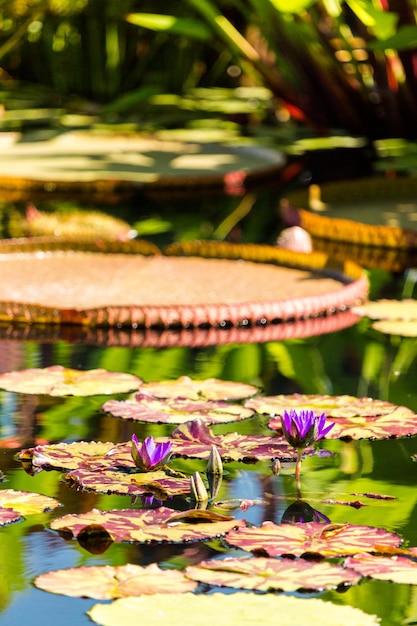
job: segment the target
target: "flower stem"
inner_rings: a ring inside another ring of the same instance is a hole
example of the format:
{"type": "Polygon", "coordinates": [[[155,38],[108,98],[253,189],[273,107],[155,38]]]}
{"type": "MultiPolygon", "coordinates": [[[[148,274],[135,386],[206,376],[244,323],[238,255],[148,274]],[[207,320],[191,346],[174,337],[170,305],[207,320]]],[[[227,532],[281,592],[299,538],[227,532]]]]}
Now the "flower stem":
{"type": "Polygon", "coordinates": [[[301,465],[303,449],[298,449],[297,451],[297,455],[295,471],[295,477],[297,482],[301,481],[300,480],[301,470],[301,465]]]}

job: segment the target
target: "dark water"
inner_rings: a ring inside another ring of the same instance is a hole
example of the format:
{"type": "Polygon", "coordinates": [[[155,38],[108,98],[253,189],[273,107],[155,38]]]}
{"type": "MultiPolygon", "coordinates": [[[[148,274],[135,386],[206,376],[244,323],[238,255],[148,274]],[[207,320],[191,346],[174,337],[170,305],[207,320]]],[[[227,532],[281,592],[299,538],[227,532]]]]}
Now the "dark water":
{"type": "MultiPolygon", "coordinates": [[[[178,345],[178,334],[147,337],[133,333],[120,345],[104,345],[59,339],[51,340],[17,339],[13,329],[2,329],[0,370],[5,371],[58,364],[79,369],[104,368],[136,374],[146,381],[172,379],[184,375],[199,378],[213,377],[258,385],[266,393],[350,394],[384,399],[417,410],[416,377],[417,340],[386,336],[371,329],[369,323],[363,320],[349,328],[313,337],[271,340],[267,334],[252,341],[249,334],[240,338],[241,342],[202,346],[201,336],[193,345],[178,345]]],[[[135,431],[139,436],[169,434],[170,427],[133,424],[104,415],[101,410],[102,398],[50,398],[42,396],[26,396],[4,391],[0,393],[0,467],[6,478],[1,488],[32,491],[56,498],[63,506],[50,513],[26,516],[25,521],[0,528],[0,624],[9,625],[28,623],[67,626],[92,624],[85,613],[97,600],[67,598],[37,590],[32,583],[36,576],[47,571],[84,565],[119,565],[129,562],[143,565],[154,561],[171,567],[180,556],[186,558],[186,547],[165,545],[148,547],[128,544],[114,544],[102,555],[93,555],[74,541],[66,541],[48,528],[50,521],[65,514],[85,512],[91,509],[128,508],[132,504],[129,497],[76,492],[66,485],[59,472],[41,472],[34,477],[26,473],[14,458],[19,449],[43,442],[94,440],[119,442],[128,440],[135,431]]],[[[383,527],[400,534],[406,545],[417,545],[417,464],[410,459],[417,451],[417,439],[412,437],[396,440],[347,442],[327,441],[321,446],[334,452],[334,456],[306,458],[303,463],[302,489],[303,499],[334,521],[383,527]],[[341,504],[324,504],[323,499],[341,500],[351,493],[374,493],[396,497],[388,500],[366,499],[366,506],[357,509],[341,504]]],[[[293,465],[286,465],[279,476],[272,476],[267,464],[245,465],[235,463],[229,466],[218,499],[236,498],[262,499],[265,491],[274,495],[267,505],[257,504],[244,513],[237,509],[234,514],[256,524],[271,520],[278,523],[295,496],[293,465]]],[[[379,615],[383,626],[398,626],[405,619],[415,620],[416,593],[413,587],[372,581],[365,581],[342,594],[335,591],[315,595],[342,604],[348,604],[379,615]]],[[[374,270],[370,272],[373,296],[402,293],[403,277],[374,270]]],[[[255,418],[232,427],[239,432],[265,432],[265,421],[255,418]]],[[[216,544],[200,545],[197,552],[205,557],[216,553],[216,544]]],[[[257,239],[261,240],[270,227],[260,220],[257,239]]],[[[260,210],[267,213],[273,203],[270,197],[260,210]]],[[[227,432],[230,426],[215,426],[215,433],[227,432]]],[[[183,508],[189,505],[178,500],[174,505],[183,508]]],[[[201,221],[197,220],[195,230],[201,229],[201,221]]],[[[192,472],[195,462],[189,461],[192,472]]]]}

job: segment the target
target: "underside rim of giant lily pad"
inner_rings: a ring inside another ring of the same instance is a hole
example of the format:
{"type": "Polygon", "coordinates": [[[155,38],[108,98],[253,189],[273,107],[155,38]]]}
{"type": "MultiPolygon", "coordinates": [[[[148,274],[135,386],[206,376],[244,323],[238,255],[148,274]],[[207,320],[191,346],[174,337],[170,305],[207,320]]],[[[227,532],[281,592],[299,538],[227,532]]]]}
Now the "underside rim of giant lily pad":
{"type": "Polygon", "coordinates": [[[0,254],[0,261],[4,286],[0,298],[0,322],[7,323],[75,324],[84,327],[197,328],[269,324],[312,319],[345,311],[365,299],[368,288],[367,278],[359,266],[348,261],[337,265],[322,253],[302,254],[258,244],[232,244],[221,242],[192,242],[172,245],[160,254],[144,242],[144,254],[134,254],[131,241],[126,244],[126,254],[122,253],[125,243],[112,242],[112,253],[103,253],[98,245],[94,253],[92,244],[72,250],[48,249],[48,243],[36,249],[30,239],[0,244],[6,254],[0,254]]]}

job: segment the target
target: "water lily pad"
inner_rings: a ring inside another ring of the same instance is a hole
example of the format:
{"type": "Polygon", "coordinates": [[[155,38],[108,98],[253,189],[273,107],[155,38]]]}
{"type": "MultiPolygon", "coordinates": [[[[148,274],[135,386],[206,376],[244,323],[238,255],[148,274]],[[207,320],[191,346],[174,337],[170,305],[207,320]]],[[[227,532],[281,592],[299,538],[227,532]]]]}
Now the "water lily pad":
{"type": "Polygon", "coordinates": [[[105,395],[119,393],[126,393],[137,389],[142,381],[137,377],[127,373],[113,372],[103,369],[96,369],[83,371],[67,368],[57,365],[44,368],[34,368],[0,374],[0,388],[10,391],[29,394],[41,394],[53,396],[66,396],[70,395],[79,396],[105,395]]]}
{"type": "Polygon", "coordinates": [[[174,472],[168,473],[162,469],[148,472],[137,472],[133,473],[114,470],[103,467],[99,469],[93,468],[80,468],[73,470],[66,474],[66,481],[80,489],[95,491],[99,493],[129,495],[134,496],[153,493],[161,500],[165,500],[170,496],[178,496],[190,493],[190,478],[174,472]]]}
{"type": "Polygon", "coordinates": [[[96,604],[87,613],[92,620],[102,626],[137,626],[146,614],[152,617],[152,626],[195,626],[198,615],[198,626],[212,626],[214,619],[217,626],[229,626],[233,624],[243,624],[250,626],[276,626],[278,617],[280,626],[340,626],[377,626],[379,621],[376,616],[367,614],[356,608],[349,606],[337,605],[314,598],[308,599],[270,595],[266,596],[246,593],[226,594],[215,593],[210,595],[182,594],[169,595],[169,602],[163,594],[133,598],[119,599],[110,604],[96,604]]]}
{"type": "Polygon", "coordinates": [[[325,590],[338,587],[339,585],[354,584],[360,580],[361,576],[350,570],[324,562],[312,562],[305,560],[281,559],[258,557],[251,558],[227,558],[223,560],[212,560],[200,562],[198,566],[190,566],[186,568],[185,573],[188,577],[199,582],[212,585],[254,590],[259,591],[279,590],[288,592],[303,589],[325,590]]]}
{"type": "Polygon", "coordinates": [[[270,246],[213,242],[187,242],[182,246],[171,246],[161,254],[148,248],[137,254],[131,254],[137,249],[132,243],[104,242],[103,251],[98,248],[57,249],[55,245],[39,247],[32,241],[17,245],[7,240],[6,245],[0,241],[0,260],[2,280],[0,284],[0,321],[7,322],[80,325],[84,327],[128,327],[132,328],[222,326],[226,323],[235,326],[248,322],[265,324],[276,320],[289,321],[316,317],[324,313],[331,315],[363,300],[368,292],[368,281],[360,267],[350,262],[336,264],[320,253],[304,255],[270,246]],[[105,253],[106,248],[114,253],[105,253]]]}
{"type": "Polygon", "coordinates": [[[250,397],[258,392],[258,388],[252,385],[236,382],[219,380],[214,378],[202,380],[194,380],[187,376],[182,376],[176,380],[172,380],[146,383],[141,386],[141,390],[151,394],[157,398],[184,398],[197,401],[202,399],[209,400],[238,400],[250,397]]]}
{"type": "Polygon", "coordinates": [[[234,422],[250,418],[255,414],[255,410],[236,404],[231,404],[223,401],[199,400],[191,400],[180,398],[169,398],[161,400],[147,393],[138,393],[134,399],[124,401],[110,400],[103,405],[102,409],[114,416],[129,420],[159,423],[169,423],[180,424],[194,418],[198,418],[209,424],[234,422]]]}
{"type": "Polygon", "coordinates": [[[0,508],[0,526],[2,526],[15,522],[19,521],[22,519],[22,515],[18,511],[8,508],[0,508]]]}
{"type": "MultiPolygon", "coordinates": [[[[296,453],[283,437],[270,437],[262,435],[244,435],[233,432],[222,435],[214,435],[206,424],[199,420],[193,420],[177,427],[172,434],[173,450],[174,454],[179,455],[204,459],[209,459],[212,445],[216,446],[222,459],[226,461],[238,461],[251,462],[264,460],[269,461],[274,458],[278,458],[283,461],[296,460],[296,453]]],[[[310,447],[305,450],[306,455],[314,452],[314,448],[310,447]]]]}
{"type": "Polygon", "coordinates": [[[123,447],[123,458],[115,454],[121,449],[110,442],[86,442],[82,441],[69,444],[63,443],[43,445],[39,445],[28,449],[24,449],[19,453],[18,457],[23,463],[28,462],[36,469],[42,468],[44,469],[71,470],[84,466],[88,468],[99,467],[109,468],[113,467],[117,464],[134,468],[135,466],[129,450],[123,447]]]}
{"type": "Polygon", "coordinates": [[[71,534],[77,537],[82,530],[91,525],[99,526],[105,529],[114,541],[118,542],[125,541],[137,541],[143,543],[166,542],[173,543],[194,542],[224,535],[233,528],[241,527],[246,525],[243,520],[214,521],[205,523],[180,523],[175,516],[177,511],[164,507],[154,510],[141,510],[131,509],[104,511],[94,509],[88,513],[68,515],[56,519],[51,522],[52,529],[71,534]],[[174,516],[172,523],[169,519],[174,516]]]}
{"type": "Polygon", "coordinates": [[[155,562],[145,567],[133,564],[128,564],[120,566],[97,566],[79,567],[48,572],[37,577],[34,581],[35,586],[49,592],[74,597],[85,597],[106,600],[124,597],[131,597],[159,593],[181,593],[193,591],[197,584],[185,576],[182,572],[175,570],[161,570],[155,562]]]}
{"type": "MultiPolygon", "coordinates": [[[[260,413],[277,416],[282,415],[285,410],[293,409],[298,410],[313,410],[317,414],[325,413],[328,422],[335,422],[334,426],[326,437],[330,439],[340,438],[345,439],[380,439],[409,436],[417,433],[417,415],[410,409],[377,399],[367,398],[361,398],[345,395],[341,396],[293,394],[261,397],[254,398],[245,402],[246,406],[253,408],[260,413]]],[[[281,423],[279,417],[273,417],[268,424],[271,429],[281,432],[281,423]]]]}
{"type": "Polygon", "coordinates": [[[10,489],[5,489],[0,491],[0,506],[7,509],[8,508],[12,509],[21,515],[36,514],[52,510],[61,505],[56,499],[36,493],[21,491],[10,489]]]}
{"type": "Polygon", "coordinates": [[[344,566],[352,569],[362,576],[376,579],[389,581],[401,584],[413,585],[417,585],[417,562],[403,556],[378,556],[367,554],[359,554],[345,559],[344,566]]]}
{"type": "Polygon", "coordinates": [[[401,538],[397,535],[380,528],[347,524],[321,524],[317,522],[311,522],[299,524],[285,524],[277,525],[271,522],[265,522],[262,526],[234,530],[229,532],[226,537],[227,544],[249,551],[266,553],[272,557],[289,554],[299,556],[312,553],[328,557],[341,556],[374,551],[376,544],[384,543],[396,547],[401,544],[401,538]]]}
{"type": "Polygon", "coordinates": [[[396,300],[390,300],[384,299],[379,301],[368,302],[359,307],[355,307],[355,312],[362,317],[368,317],[376,321],[372,324],[372,328],[386,334],[413,337],[417,337],[417,303],[414,299],[396,300]]]}

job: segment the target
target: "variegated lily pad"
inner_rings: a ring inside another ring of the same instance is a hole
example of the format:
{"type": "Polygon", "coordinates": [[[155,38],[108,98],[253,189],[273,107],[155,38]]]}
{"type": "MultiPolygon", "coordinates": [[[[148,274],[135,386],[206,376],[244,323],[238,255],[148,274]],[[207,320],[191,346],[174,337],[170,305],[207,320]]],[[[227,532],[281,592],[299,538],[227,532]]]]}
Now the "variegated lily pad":
{"type": "Polygon", "coordinates": [[[96,604],[87,613],[93,621],[104,626],[138,626],[145,616],[152,616],[152,626],[194,626],[198,615],[198,626],[212,626],[214,620],[217,626],[229,626],[243,623],[247,626],[276,626],[279,620],[279,626],[336,626],[377,626],[379,621],[376,616],[367,614],[356,608],[349,606],[338,605],[315,598],[305,599],[284,596],[248,594],[249,593],[224,594],[216,593],[208,595],[187,593],[169,595],[169,602],[164,594],[158,594],[136,598],[124,598],[116,600],[110,604],[96,604]]]}
{"type": "MultiPolygon", "coordinates": [[[[173,432],[171,438],[155,438],[156,443],[171,441],[173,455],[196,458],[207,460],[210,456],[212,445],[215,445],[224,461],[236,461],[253,462],[262,460],[268,461],[276,457],[283,461],[295,460],[296,453],[283,437],[259,435],[242,435],[234,432],[223,435],[214,435],[208,426],[200,420],[192,420],[177,427],[173,432]]],[[[44,445],[22,450],[18,455],[23,464],[28,463],[35,471],[42,469],[97,471],[137,472],[131,453],[131,441],[116,445],[110,442],[77,442],[69,444],[64,443],[44,445]]],[[[305,450],[306,454],[312,453],[314,448],[310,447],[305,450]]]]}
{"type": "MultiPolygon", "coordinates": [[[[222,435],[213,435],[209,427],[200,420],[193,420],[177,427],[172,434],[173,448],[174,454],[205,459],[209,458],[212,445],[216,446],[223,460],[252,462],[261,460],[268,461],[274,458],[278,458],[283,461],[295,460],[297,454],[283,437],[271,437],[260,435],[243,435],[232,432],[222,435]]],[[[305,450],[306,454],[312,453],[314,448],[310,447],[305,450]]]]}
{"type": "Polygon", "coordinates": [[[39,471],[39,469],[55,469],[68,472],[66,480],[71,483],[76,483],[78,488],[96,491],[100,493],[113,493],[135,495],[150,493],[157,495],[161,499],[165,499],[169,496],[188,494],[190,490],[190,483],[189,478],[168,468],[145,472],[138,471],[131,454],[131,443],[115,445],[110,442],[105,443],[97,442],[78,442],[69,444],[64,443],[39,446],[21,451],[19,457],[23,464],[30,463],[30,471],[39,471]]]}
{"type": "Polygon", "coordinates": [[[18,511],[8,508],[0,508],[0,526],[3,526],[11,523],[16,522],[22,519],[22,515],[18,511]]]}
{"type": "Polygon", "coordinates": [[[191,400],[180,398],[170,398],[161,400],[147,393],[138,393],[134,399],[125,401],[109,400],[102,407],[104,411],[121,418],[129,420],[158,423],[180,424],[196,417],[209,424],[234,422],[250,418],[255,414],[254,410],[235,404],[231,404],[223,401],[191,400]]]}
{"type": "Polygon", "coordinates": [[[160,500],[164,500],[171,496],[178,496],[190,493],[190,478],[176,472],[168,473],[163,470],[159,470],[147,472],[137,472],[133,473],[113,470],[105,468],[99,470],[92,468],[80,468],[71,471],[64,476],[71,485],[75,483],[78,489],[95,491],[99,493],[128,495],[135,496],[152,493],[160,500]]]}
{"type": "Polygon", "coordinates": [[[141,380],[132,374],[108,371],[104,369],[97,369],[82,371],[63,367],[59,365],[42,368],[35,368],[18,371],[14,371],[0,374],[0,388],[10,391],[29,394],[41,394],[53,396],[82,396],[105,395],[119,393],[126,393],[139,388],[141,380]]]}
{"type": "MultiPolygon", "coordinates": [[[[282,415],[284,411],[289,409],[302,410],[312,410],[317,414],[325,413],[328,422],[335,422],[334,426],[326,437],[333,439],[337,438],[348,439],[380,439],[409,436],[417,433],[417,415],[410,409],[377,399],[348,396],[310,395],[293,394],[254,398],[247,401],[245,405],[261,413],[276,416],[282,415]]],[[[281,423],[279,417],[273,417],[268,424],[270,428],[281,433],[281,423]]]]}
{"type": "Polygon", "coordinates": [[[252,385],[236,382],[219,380],[214,378],[202,380],[194,380],[187,376],[182,376],[176,380],[172,380],[146,383],[141,386],[141,390],[151,394],[157,398],[184,398],[197,401],[202,399],[209,400],[238,400],[250,397],[254,395],[258,392],[258,388],[252,385]]]}
{"type": "Polygon", "coordinates": [[[181,593],[193,591],[198,584],[188,578],[181,572],[177,570],[161,570],[155,562],[145,567],[133,564],[128,564],[120,566],[97,566],[79,567],[48,572],[37,577],[34,582],[36,587],[49,592],[74,597],[85,597],[106,600],[124,597],[131,597],[159,593],[181,593]]]}
{"type": "Polygon", "coordinates": [[[52,510],[61,505],[56,499],[36,493],[29,492],[10,489],[0,490],[0,506],[6,509],[12,509],[22,515],[36,514],[52,510]]]}
{"type": "Polygon", "coordinates": [[[359,554],[345,559],[344,566],[350,568],[362,576],[382,580],[389,581],[401,584],[413,585],[417,585],[417,562],[404,556],[377,556],[369,554],[359,554]]]}
{"type": "Polygon", "coordinates": [[[289,554],[299,556],[312,553],[321,555],[325,557],[334,557],[374,551],[376,544],[382,543],[396,547],[401,544],[401,538],[397,535],[380,528],[346,524],[321,524],[317,522],[312,522],[297,524],[285,524],[277,525],[271,522],[266,522],[259,527],[243,528],[231,531],[226,535],[227,544],[252,552],[265,552],[272,557],[289,554]]]}
{"type": "Polygon", "coordinates": [[[104,528],[115,542],[128,541],[137,541],[142,543],[161,542],[177,543],[202,541],[207,539],[224,535],[233,528],[243,527],[247,524],[242,520],[236,520],[216,521],[204,523],[179,523],[175,510],[164,507],[154,510],[139,510],[133,509],[102,511],[95,509],[87,513],[76,515],[67,515],[51,521],[51,528],[66,533],[70,532],[76,538],[82,530],[92,525],[104,528]],[[174,521],[169,521],[172,516],[174,521]]]}
{"type": "Polygon", "coordinates": [[[215,560],[203,561],[197,566],[190,566],[186,568],[185,573],[188,577],[199,582],[207,584],[260,591],[279,590],[288,592],[303,589],[321,590],[335,588],[340,585],[355,584],[360,580],[361,576],[351,570],[325,562],[312,562],[305,560],[281,559],[258,557],[251,558],[227,558],[223,560],[215,560]]]}

